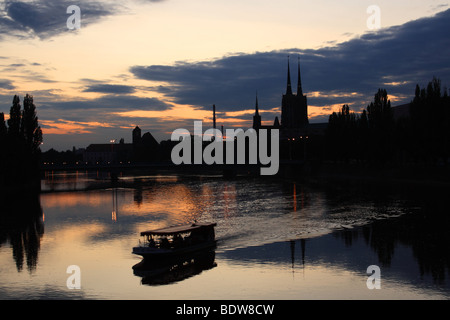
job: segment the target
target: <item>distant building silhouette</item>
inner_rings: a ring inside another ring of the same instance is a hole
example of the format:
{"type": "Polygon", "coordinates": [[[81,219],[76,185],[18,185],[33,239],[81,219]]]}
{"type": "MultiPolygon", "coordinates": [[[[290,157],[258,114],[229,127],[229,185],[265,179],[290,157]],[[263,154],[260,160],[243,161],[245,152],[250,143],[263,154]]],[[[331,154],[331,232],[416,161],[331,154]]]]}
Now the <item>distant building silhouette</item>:
{"type": "Polygon", "coordinates": [[[150,132],[148,132],[141,136],[141,129],[137,126],[133,131],[132,136],[133,141],[132,145],[133,155],[132,157],[133,161],[141,162],[145,162],[157,160],[159,155],[159,149],[160,145],[150,132]]]}
{"type": "Polygon", "coordinates": [[[255,115],[253,117],[253,129],[257,130],[260,129],[269,129],[267,130],[274,129],[279,129],[281,128],[280,123],[278,117],[275,118],[274,123],[274,124],[270,126],[262,125],[262,119],[259,113],[258,98],[256,95],[255,111],[255,115]]]}
{"type": "MultiPolygon", "coordinates": [[[[262,129],[280,129],[280,139],[283,140],[294,139],[308,134],[309,129],[316,126],[309,124],[307,98],[303,93],[301,78],[300,59],[298,60],[298,74],[297,93],[293,94],[290,69],[290,62],[288,59],[287,84],[286,93],[282,96],[281,115],[281,124],[278,117],[276,117],[272,126],[266,126],[262,125],[262,119],[259,113],[258,98],[256,96],[255,113],[253,117],[253,127],[255,130],[262,129]]],[[[319,128],[314,128],[314,132],[322,134],[322,126],[319,128]]]]}
{"type": "Polygon", "coordinates": [[[133,130],[132,137],[132,141],[133,145],[135,145],[141,142],[141,128],[140,130],[139,126],[135,126],[137,127],[133,130]]]}
{"type": "Polygon", "coordinates": [[[255,129],[257,129],[261,128],[261,117],[259,113],[258,98],[256,94],[255,112],[255,115],[253,117],[253,128],[255,129]]]}
{"type": "Polygon", "coordinates": [[[147,132],[142,136],[141,141],[141,142],[144,146],[145,147],[151,151],[155,151],[158,148],[159,144],[157,141],[150,132],[147,132]]]}
{"type": "Polygon", "coordinates": [[[286,94],[282,98],[282,104],[281,125],[284,130],[289,129],[289,130],[293,129],[295,130],[303,128],[309,124],[308,117],[307,97],[303,93],[301,80],[300,65],[300,59],[298,65],[298,76],[297,95],[293,94],[292,90],[290,72],[290,66],[288,60],[288,73],[286,94]]]}
{"type": "Polygon", "coordinates": [[[141,135],[142,132],[138,125],[132,132],[132,143],[125,143],[123,138],[120,139],[120,143],[92,144],[87,147],[83,154],[83,161],[90,164],[118,164],[132,161],[137,162],[145,162],[157,160],[159,156],[159,149],[160,145],[150,132],[141,135]]]}
{"type": "Polygon", "coordinates": [[[109,164],[130,161],[133,150],[132,144],[120,143],[119,144],[113,143],[108,144],[92,144],[87,147],[84,153],[83,160],[84,161],[90,164],[109,164]]]}

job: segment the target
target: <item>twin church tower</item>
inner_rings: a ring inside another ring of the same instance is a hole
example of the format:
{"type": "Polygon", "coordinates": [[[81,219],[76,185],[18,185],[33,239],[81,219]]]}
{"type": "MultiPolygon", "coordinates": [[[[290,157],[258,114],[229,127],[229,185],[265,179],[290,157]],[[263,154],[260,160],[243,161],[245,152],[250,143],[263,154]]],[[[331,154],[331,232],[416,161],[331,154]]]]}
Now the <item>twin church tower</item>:
{"type": "Polygon", "coordinates": [[[302,135],[306,132],[309,123],[308,116],[307,97],[303,94],[300,67],[300,58],[298,61],[298,72],[297,93],[294,95],[292,88],[290,70],[290,63],[288,57],[287,87],[286,92],[282,97],[281,118],[281,124],[276,116],[273,126],[263,126],[260,114],[259,115],[258,98],[256,97],[255,115],[253,117],[253,129],[257,130],[260,129],[280,129],[280,139],[289,139],[298,137],[302,135]]]}

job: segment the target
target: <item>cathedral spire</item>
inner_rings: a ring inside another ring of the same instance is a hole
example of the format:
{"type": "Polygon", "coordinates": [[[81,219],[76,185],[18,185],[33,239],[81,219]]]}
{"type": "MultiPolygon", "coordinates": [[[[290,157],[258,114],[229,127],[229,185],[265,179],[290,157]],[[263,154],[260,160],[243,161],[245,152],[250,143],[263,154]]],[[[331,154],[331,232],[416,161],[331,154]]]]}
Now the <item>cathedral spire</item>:
{"type": "Polygon", "coordinates": [[[255,110],[255,114],[258,115],[259,115],[258,99],[257,93],[256,91],[256,99],[255,110]]]}
{"type": "Polygon", "coordinates": [[[259,114],[259,110],[258,101],[257,92],[256,94],[256,98],[255,111],[255,115],[253,117],[253,129],[257,130],[261,128],[261,116],[259,114]]]}
{"type": "Polygon", "coordinates": [[[216,107],[214,103],[213,108],[213,128],[216,129],[216,107]]]}
{"type": "Polygon", "coordinates": [[[289,55],[288,57],[288,73],[287,84],[287,88],[286,95],[292,95],[291,77],[290,74],[290,68],[289,55]]]}
{"type": "Polygon", "coordinates": [[[299,96],[303,95],[301,79],[300,64],[300,55],[298,58],[298,81],[297,92],[297,96],[299,96]]]}

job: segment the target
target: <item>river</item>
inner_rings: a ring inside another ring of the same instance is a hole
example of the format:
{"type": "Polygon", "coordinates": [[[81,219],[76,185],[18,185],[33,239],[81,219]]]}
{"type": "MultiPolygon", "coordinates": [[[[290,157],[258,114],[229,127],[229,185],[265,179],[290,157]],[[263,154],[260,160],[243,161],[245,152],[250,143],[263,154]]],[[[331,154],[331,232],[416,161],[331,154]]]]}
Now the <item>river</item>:
{"type": "Polygon", "coordinates": [[[318,299],[450,299],[450,270],[448,194],[439,187],[361,183],[314,183],[282,179],[242,177],[227,179],[213,175],[192,176],[172,173],[120,175],[116,184],[111,186],[108,176],[97,172],[47,172],[42,182],[42,195],[6,206],[2,213],[0,241],[0,299],[171,299],[184,300],[207,299],[266,299],[281,300],[318,299]],[[138,245],[140,231],[196,221],[216,223],[217,248],[201,261],[156,274],[136,272],[133,268],[142,258],[131,253],[133,246],[138,245]],[[379,287],[370,289],[373,275],[367,270],[370,265],[380,268],[377,276],[379,287]],[[68,279],[73,275],[71,266],[77,266],[79,288],[71,288],[68,279]]]}

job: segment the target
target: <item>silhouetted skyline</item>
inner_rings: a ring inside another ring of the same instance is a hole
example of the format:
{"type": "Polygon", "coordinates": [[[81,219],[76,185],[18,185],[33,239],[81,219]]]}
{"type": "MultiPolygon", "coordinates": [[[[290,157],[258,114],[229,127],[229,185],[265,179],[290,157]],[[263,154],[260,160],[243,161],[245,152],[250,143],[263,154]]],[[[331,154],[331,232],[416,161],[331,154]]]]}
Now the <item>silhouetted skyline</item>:
{"type": "Polygon", "coordinates": [[[280,95],[284,93],[286,55],[292,55],[292,66],[300,54],[301,60],[303,92],[307,97],[310,123],[327,122],[329,114],[347,104],[357,113],[365,108],[378,88],[386,88],[393,106],[409,102],[415,97],[411,94],[417,84],[423,87],[435,76],[445,84],[450,83],[450,72],[443,67],[449,65],[450,49],[446,35],[450,22],[448,4],[404,1],[397,2],[379,1],[382,22],[380,30],[369,30],[367,26],[367,4],[355,1],[344,6],[330,1],[322,6],[285,0],[275,4],[263,3],[198,2],[180,3],[174,0],[140,2],[131,0],[121,5],[101,0],[94,2],[80,1],[79,5],[83,13],[80,30],[67,30],[65,9],[70,3],[65,1],[52,6],[40,0],[27,3],[11,1],[2,9],[0,38],[3,48],[0,60],[0,112],[8,114],[12,96],[30,94],[35,99],[45,140],[42,149],[64,150],[85,147],[91,143],[107,143],[112,139],[124,138],[130,143],[129,132],[138,125],[145,131],[150,131],[158,141],[168,139],[175,128],[188,128],[196,120],[212,123],[211,106],[217,105],[216,127],[251,127],[254,113],[255,92],[258,91],[259,111],[267,126],[281,113],[280,95]]]}

